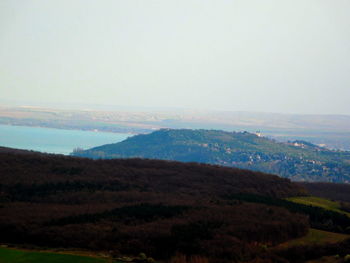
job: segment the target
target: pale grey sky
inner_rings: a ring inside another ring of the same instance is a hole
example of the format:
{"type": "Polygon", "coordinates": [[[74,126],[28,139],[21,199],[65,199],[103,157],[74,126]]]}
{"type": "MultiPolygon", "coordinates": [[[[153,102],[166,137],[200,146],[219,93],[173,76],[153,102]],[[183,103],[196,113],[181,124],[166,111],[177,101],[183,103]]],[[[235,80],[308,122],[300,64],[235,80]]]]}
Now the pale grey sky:
{"type": "Polygon", "coordinates": [[[40,1],[0,0],[0,100],[57,103],[99,104],[154,107],[180,107],[225,110],[335,114],[350,114],[350,0],[200,0],[126,0],[122,1],[114,0],[44,0],[40,1]]]}

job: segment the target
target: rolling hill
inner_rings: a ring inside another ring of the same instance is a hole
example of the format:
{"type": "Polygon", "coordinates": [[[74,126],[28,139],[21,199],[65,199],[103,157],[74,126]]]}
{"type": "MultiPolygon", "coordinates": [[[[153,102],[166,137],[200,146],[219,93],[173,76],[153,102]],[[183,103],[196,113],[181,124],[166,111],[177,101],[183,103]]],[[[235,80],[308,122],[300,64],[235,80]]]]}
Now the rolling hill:
{"type": "Polygon", "coordinates": [[[0,147],[0,244],[10,244],[17,247],[26,246],[97,251],[105,251],[110,258],[114,257],[117,262],[131,262],[118,260],[127,254],[136,263],[149,263],[155,260],[177,262],[207,262],[211,263],[244,262],[293,262],[289,258],[301,257],[309,259],[338,254],[342,256],[350,249],[350,241],[341,239],[337,240],[335,244],[328,244],[327,241],[298,247],[296,253],[294,247],[278,247],[278,245],[304,236],[314,229],[323,230],[327,237],[333,232],[349,234],[350,218],[343,214],[321,208],[290,202],[284,198],[306,195],[305,190],[298,184],[274,175],[234,168],[205,164],[157,160],[129,159],[98,160],[17,150],[0,147]],[[140,260],[140,253],[147,254],[147,260],[140,260]],[[312,245],[312,252],[308,251],[312,245]]]}
{"type": "Polygon", "coordinates": [[[117,254],[136,255],[142,252],[157,258],[167,258],[178,252],[186,254],[201,254],[211,257],[215,255],[237,260],[241,257],[252,257],[257,248],[252,242],[265,242],[275,244],[304,235],[308,228],[307,216],[290,212],[286,209],[256,203],[228,200],[226,196],[241,193],[266,196],[272,198],[281,198],[303,194],[304,190],[298,185],[277,176],[244,170],[207,165],[153,160],[130,159],[126,160],[95,160],[0,148],[0,243],[23,244],[50,247],[66,247],[113,251],[117,254]]]}
{"type": "Polygon", "coordinates": [[[72,153],[75,156],[85,157],[97,159],[128,158],[143,158],[205,163],[248,169],[271,173],[297,181],[350,182],[350,152],[329,150],[304,141],[296,141],[288,143],[282,143],[254,134],[246,132],[229,132],[214,130],[164,129],[145,135],[137,135],[118,143],[105,145],[86,150],[78,150],[72,153]]]}

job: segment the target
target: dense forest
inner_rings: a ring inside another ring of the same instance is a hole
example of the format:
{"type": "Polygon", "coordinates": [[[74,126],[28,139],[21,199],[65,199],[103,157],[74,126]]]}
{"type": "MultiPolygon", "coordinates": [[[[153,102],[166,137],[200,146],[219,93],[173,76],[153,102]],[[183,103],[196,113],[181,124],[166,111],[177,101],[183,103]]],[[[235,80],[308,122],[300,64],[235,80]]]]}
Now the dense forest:
{"type": "Polygon", "coordinates": [[[299,183],[303,188],[307,189],[309,193],[313,195],[333,200],[341,201],[350,202],[350,184],[343,184],[337,183],[339,184],[320,182],[322,183],[312,183],[302,182],[304,183],[299,183]]]}
{"type": "Polygon", "coordinates": [[[137,135],[118,143],[105,145],[86,150],[75,150],[72,155],[97,159],[126,158],[132,158],[137,157],[144,158],[206,163],[253,170],[275,174],[297,181],[350,182],[350,152],[335,151],[320,147],[304,141],[297,141],[286,143],[279,142],[247,132],[227,132],[215,130],[196,130],[182,129],[176,130],[165,129],[144,135],[137,135]]]}
{"type": "Polygon", "coordinates": [[[96,160],[0,148],[0,242],[21,245],[30,245],[54,247],[83,248],[93,250],[103,250],[117,256],[145,253],[157,260],[168,260],[175,255],[183,255],[200,257],[210,262],[301,262],[306,258],[311,259],[326,255],[345,255],[350,248],[349,242],[345,241],[334,246],[320,246],[312,253],[309,246],[296,249],[267,250],[267,248],[306,234],[310,227],[344,233],[349,232],[350,219],[344,215],[293,203],[285,200],[286,197],[306,195],[306,191],[303,187],[286,179],[273,175],[241,169],[194,163],[183,163],[171,161],[130,159],[96,160]],[[294,257],[295,261],[288,260],[294,257]]]}

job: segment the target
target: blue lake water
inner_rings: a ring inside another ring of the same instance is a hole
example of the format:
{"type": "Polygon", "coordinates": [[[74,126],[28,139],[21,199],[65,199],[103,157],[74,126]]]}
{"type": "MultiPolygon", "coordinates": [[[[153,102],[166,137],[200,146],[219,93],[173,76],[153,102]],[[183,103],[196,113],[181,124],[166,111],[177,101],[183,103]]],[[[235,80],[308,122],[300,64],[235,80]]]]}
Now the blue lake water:
{"type": "Polygon", "coordinates": [[[112,133],[74,130],[56,129],[37,127],[18,126],[4,125],[0,125],[0,146],[44,152],[50,153],[63,154],[67,155],[73,151],[73,149],[79,147],[85,149],[106,144],[119,142],[133,135],[130,134],[112,133]]]}

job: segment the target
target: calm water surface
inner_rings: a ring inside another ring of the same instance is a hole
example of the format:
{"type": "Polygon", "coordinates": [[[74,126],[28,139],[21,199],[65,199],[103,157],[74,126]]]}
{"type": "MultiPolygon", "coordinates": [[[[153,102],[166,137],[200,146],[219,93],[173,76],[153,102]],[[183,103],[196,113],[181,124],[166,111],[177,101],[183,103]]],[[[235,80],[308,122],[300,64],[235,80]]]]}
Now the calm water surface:
{"type": "Polygon", "coordinates": [[[0,125],[0,146],[44,152],[50,153],[63,154],[67,155],[73,151],[73,149],[79,147],[85,149],[106,144],[119,142],[133,135],[130,134],[108,133],[104,132],[83,131],[46,128],[38,127],[17,126],[5,125],[0,125]]]}

